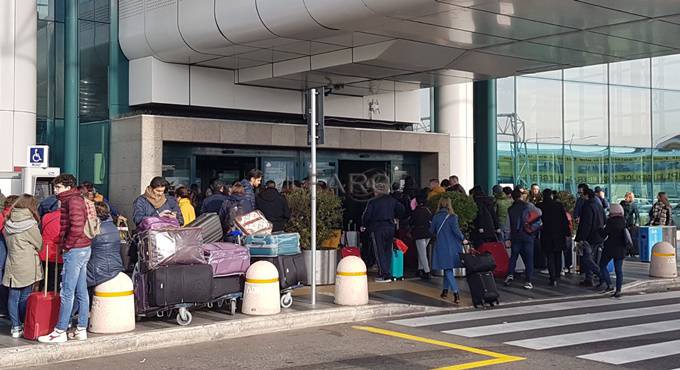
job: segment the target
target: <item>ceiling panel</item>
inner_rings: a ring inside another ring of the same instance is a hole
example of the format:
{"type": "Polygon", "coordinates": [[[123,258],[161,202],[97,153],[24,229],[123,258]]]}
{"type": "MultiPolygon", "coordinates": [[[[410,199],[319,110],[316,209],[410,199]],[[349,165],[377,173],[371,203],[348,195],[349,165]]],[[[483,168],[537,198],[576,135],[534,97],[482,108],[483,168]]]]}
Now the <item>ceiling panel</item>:
{"type": "Polygon", "coordinates": [[[672,52],[672,49],[647,43],[616,37],[598,33],[586,32],[572,32],[572,33],[533,39],[532,42],[536,43],[586,51],[598,54],[610,55],[623,58],[627,58],[633,55],[638,55],[648,53],[665,53],[672,52]]]}
{"type": "Polygon", "coordinates": [[[644,42],[676,48],[680,48],[680,25],[656,20],[644,20],[646,21],[635,22],[599,28],[592,31],[630,39],[638,40],[644,42]]]}
{"type": "Polygon", "coordinates": [[[660,18],[660,20],[676,24],[680,24],[680,15],[675,15],[677,16],[672,16],[660,18]]]}
{"type": "Polygon", "coordinates": [[[497,46],[483,49],[484,52],[522,58],[541,62],[549,64],[563,64],[575,66],[579,66],[604,63],[617,61],[622,59],[616,57],[591,53],[584,51],[568,49],[553,46],[538,44],[530,42],[520,42],[509,45],[497,46]]]}
{"type": "Polygon", "coordinates": [[[476,48],[504,43],[513,41],[509,39],[481,34],[462,30],[443,27],[425,23],[410,21],[394,21],[389,23],[382,25],[377,29],[367,31],[388,36],[417,41],[431,43],[444,46],[461,48],[465,49],[476,48]]]}
{"type": "Polygon", "coordinates": [[[442,68],[464,52],[465,50],[405,40],[397,40],[389,43],[387,47],[383,47],[385,44],[375,45],[374,49],[371,45],[361,47],[367,49],[365,53],[354,53],[354,61],[370,65],[382,66],[411,71],[417,71],[437,69],[442,68]],[[359,59],[364,54],[365,58],[359,59]]]}
{"type": "Polygon", "coordinates": [[[444,75],[434,72],[425,72],[423,73],[418,73],[391,77],[390,79],[395,81],[406,82],[416,85],[417,84],[420,88],[449,85],[473,81],[470,78],[458,77],[444,75]]]}
{"type": "MultiPolygon", "coordinates": [[[[581,29],[614,24],[643,19],[639,16],[571,0],[505,0],[501,1],[484,2],[478,5],[474,5],[473,8],[506,15],[524,18],[557,25],[581,29]]],[[[643,2],[647,0],[633,0],[643,2]]]]}
{"type": "Polygon", "coordinates": [[[648,17],[658,17],[667,15],[680,14],[680,2],[673,0],[576,0],[581,2],[613,9],[648,17]]]}
{"type": "Polygon", "coordinates": [[[336,35],[336,36],[322,38],[315,41],[331,44],[340,45],[347,47],[352,47],[359,46],[381,42],[390,40],[393,38],[378,35],[360,32],[348,32],[348,33],[336,35]]]}
{"type": "Polygon", "coordinates": [[[322,69],[317,71],[322,73],[327,72],[340,75],[351,76],[356,76],[360,77],[381,79],[384,78],[397,75],[412,73],[413,71],[402,70],[384,67],[367,65],[358,63],[352,63],[354,64],[349,64],[322,69]]]}
{"type": "Polygon", "coordinates": [[[257,60],[267,62],[275,62],[292,59],[299,58],[304,56],[300,54],[280,51],[269,49],[261,49],[256,51],[240,54],[239,53],[239,57],[252,60],[257,60]]]}
{"type": "Polygon", "coordinates": [[[502,77],[523,73],[529,73],[542,70],[555,69],[564,68],[563,63],[552,63],[505,55],[491,54],[486,52],[476,51],[469,51],[448,66],[451,69],[474,72],[476,77],[483,79],[489,78],[502,77]]]}
{"type": "Polygon", "coordinates": [[[230,69],[234,69],[254,67],[260,65],[267,64],[267,62],[252,60],[233,56],[231,57],[225,57],[202,62],[197,65],[203,66],[219,68],[230,69]]]}
{"type": "Polygon", "coordinates": [[[416,21],[440,26],[450,28],[485,34],[500,37],[504,37],[519,40],[571,31],[566,28],[538,22],[496,14],[490,12],[464,8],[458,8],[454,10],[416,19],[416,21]]]}

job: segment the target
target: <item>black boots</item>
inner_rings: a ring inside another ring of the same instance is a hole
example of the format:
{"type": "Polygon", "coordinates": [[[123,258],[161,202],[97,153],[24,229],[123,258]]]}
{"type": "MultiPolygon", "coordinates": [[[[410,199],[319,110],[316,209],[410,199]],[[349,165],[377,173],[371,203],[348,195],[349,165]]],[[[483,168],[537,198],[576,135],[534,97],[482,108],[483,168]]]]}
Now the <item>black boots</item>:
{"type": "Polygon", "coordinates": [[[444,289],[443,291],[442,289],[442,292],[440,296],[443,300],[444,299],[448,297],[448,289],[444,289]]]}

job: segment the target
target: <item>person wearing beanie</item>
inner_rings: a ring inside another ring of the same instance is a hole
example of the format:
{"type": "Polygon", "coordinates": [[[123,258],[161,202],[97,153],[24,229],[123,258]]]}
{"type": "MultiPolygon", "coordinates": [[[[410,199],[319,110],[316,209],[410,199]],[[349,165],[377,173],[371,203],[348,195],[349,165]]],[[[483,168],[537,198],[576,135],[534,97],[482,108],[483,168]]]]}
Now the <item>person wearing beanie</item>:
{"type": "Polygon", "coordinates": [[[616,277],[616,289],[613,296],[617,298],[620,297],[623,279],[623,262],[628,245],[632,243],[630,235],[626,227],[626,222],[624,216],[624,211],[622,206],[618,204],[610,204],[610,212],[604,228],[600,230],[601,236],[605,238],[604,247],[600,261],[600,286],[606,282],[605,292],[609,292],[613,290],[607,265],[613,258],[616,277]]]}

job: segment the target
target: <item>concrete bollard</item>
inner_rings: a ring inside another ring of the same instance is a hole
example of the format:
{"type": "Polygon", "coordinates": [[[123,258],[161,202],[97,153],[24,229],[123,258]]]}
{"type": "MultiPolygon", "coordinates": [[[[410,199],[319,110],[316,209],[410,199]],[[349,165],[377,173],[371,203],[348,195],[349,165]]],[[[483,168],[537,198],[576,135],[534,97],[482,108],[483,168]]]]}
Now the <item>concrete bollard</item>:
{"type": "Polygon", "coordinates": [[[94,333],[109,334],[119,333],[131,331],[135,329],[135,313],[133,284],[130,278],[125,274],[121,272],[114,278],[95,287],[92,302],[89,324],[89,331],[94,333]]]}
{"type": "Polygon", "coordinates": [[[664,241],[655,244],[652,251],[649,274],[651,277],[668,278],[678,277],[677,269],[675,249],[670,243],[664,241]]]}
{"type": "Polygon", "coordinates": [[[248,315],[271,315],[280,313],[281,309],[280,304],[280,295],[279,276],[276,267],[271,263],[267,261],[258,261],[250,266],[246,274],[246,279],[243,299],[242,312],[248,315]]]}
{"type": "Polygon", "coordinates": [[[368,304],[369,298],[368,293],[367,272],[366,265],[360,257],[353,256],[349,256],[342,259],[338,265],[336,272],[335,295],[335,303],[339,305],[353,306],[364,305],[368,304]]]}

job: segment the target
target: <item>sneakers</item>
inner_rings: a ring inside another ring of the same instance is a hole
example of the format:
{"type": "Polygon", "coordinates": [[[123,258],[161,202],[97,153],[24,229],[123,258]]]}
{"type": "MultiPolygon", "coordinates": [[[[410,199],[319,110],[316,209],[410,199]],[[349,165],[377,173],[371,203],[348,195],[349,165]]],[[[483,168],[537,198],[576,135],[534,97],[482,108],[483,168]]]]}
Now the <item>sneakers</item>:
{"type": "Polygon", "coordinates": [[[11,337],[15,339],[21,338],[23,335],[23,326],[20,326],[16,327],[12,327],[11,330],[11,337]]]}
{"type": "Polygon", "coordinates": [[[510,286],[511,284],[514,279],[513,275],[508,275],[504,281],[504,283],[506,286],[510,286]]]}
{"type": "Polygon", "coordinates": [[[533,289],[533,287],[532,283],[528,282],[522,287],[525,289],[529,290],[533,289]]]}
{"type": "Polygon", "coordinates": [[[87,329],[85,328],[77,327],[76,329],[71,331],[67,333],[67,336],[69,340],[75,340],[82,341],[87,340],[87,329]]]}
{"type": "Polygon", "coordinates": [[[375,279],[376,284],[377,283],[388,283],[392,282],[392,279],[390,278],[379,277],[375,279]]]}
{"type": "Polygon", "coordinates": [[[617,290],[612,296],[614,298],[621,298],[621,292],[617,290]]]}
{"type": "Polygon", "coordinates": [[[38,337],[38,341],[41,343],[63,343],[67,342],[67,335],[65,331],[60,331],[62,330],[55,329],[53,332],[47,335],[38,337]]]}

